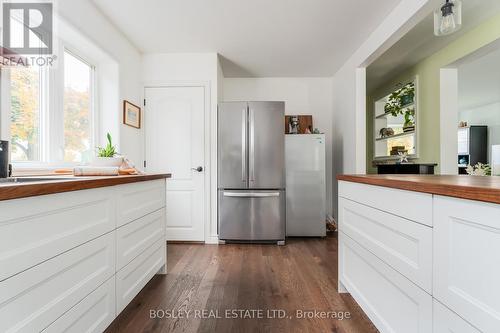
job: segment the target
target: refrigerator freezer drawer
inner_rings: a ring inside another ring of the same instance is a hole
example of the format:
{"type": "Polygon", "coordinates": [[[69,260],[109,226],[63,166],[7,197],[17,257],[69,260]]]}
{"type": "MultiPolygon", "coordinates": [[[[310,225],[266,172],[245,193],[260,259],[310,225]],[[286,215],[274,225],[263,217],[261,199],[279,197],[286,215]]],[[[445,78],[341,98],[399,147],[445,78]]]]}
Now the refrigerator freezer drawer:
{"type": "Polygon", "coordinates": [[[285,191],[281,190],[219,190],[218,195],[219,213],[219,239],[224,240],[253,241],[264,241],[285,240],[285,191]]]}

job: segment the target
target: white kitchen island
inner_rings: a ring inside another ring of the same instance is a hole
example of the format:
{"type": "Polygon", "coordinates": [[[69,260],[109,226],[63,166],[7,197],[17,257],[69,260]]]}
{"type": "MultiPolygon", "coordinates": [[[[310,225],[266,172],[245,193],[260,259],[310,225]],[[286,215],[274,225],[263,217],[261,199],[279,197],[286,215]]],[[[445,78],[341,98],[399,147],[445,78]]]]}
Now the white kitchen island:
{"type": "Polygon", "coordinates": [[[102,177],[59,179],[0,185],[0,332],[102,332],[138,293],[154,275],[166,273],[165,200],[167,175],[141,175],[136,176],[102,177]]]}
{"type": "Polygon", "coordinates": [[[339,291],[350,293],[381,332],[455,333],[500,332],[500,177],[393,175],[339,175],[339,291]]]}

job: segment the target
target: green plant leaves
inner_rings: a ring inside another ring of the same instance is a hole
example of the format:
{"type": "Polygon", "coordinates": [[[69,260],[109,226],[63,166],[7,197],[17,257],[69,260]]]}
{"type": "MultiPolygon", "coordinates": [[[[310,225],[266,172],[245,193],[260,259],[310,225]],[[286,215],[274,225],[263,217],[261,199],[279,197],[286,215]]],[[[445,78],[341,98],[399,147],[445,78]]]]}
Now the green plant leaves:
{"type": "Polygon", "coordinates": [[[114,147],[112,143],[112,138],[110,134],[111,133],[107,133],[107,139],[108,143],[107,143],[106,147],[97,147],[97,156],[100,157],[113,157],[117,154],[115,145],[114,147]]]}
{"type": "Polygon", "coordinates": [[[409,105],[414,102],[415,92],[415,88],[413,82],[407,84],[401,88],[391,93],[388,98],[387,102],[384,106],[385,113],[389,113],[396,118],[399,115],[404,115],[405,121],[405,125],[411,126],[413,123],[413,118],[415,113],[413,109],[407,108],[405,107],[409,105]]]}

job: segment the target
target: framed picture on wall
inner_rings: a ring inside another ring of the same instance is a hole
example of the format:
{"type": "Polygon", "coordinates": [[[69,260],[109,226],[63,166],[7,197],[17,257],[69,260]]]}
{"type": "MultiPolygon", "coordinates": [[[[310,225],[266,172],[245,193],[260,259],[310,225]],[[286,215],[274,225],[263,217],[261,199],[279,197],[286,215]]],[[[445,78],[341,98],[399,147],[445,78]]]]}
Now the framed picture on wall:
{"type": "Polygon", "coordinates": [[[123,105],[123,123],[129,126],[140,129],[141,124],[141,108],[138,106],[128,101],[124,100],[123,105]]]}

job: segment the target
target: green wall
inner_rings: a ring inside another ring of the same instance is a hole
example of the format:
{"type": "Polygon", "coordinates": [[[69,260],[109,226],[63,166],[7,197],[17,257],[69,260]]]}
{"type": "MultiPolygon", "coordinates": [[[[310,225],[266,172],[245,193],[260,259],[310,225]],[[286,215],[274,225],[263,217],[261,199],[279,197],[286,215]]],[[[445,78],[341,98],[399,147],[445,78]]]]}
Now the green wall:
{"type": "MultiPolygon", "coordinates": [[[[385,84],[381,85],[367,96],[367,150],[367,173],[375,173],[376,169],[372,167],[373,153],[373,106],[375,100],[381,97],[399,82],[407,81],[418,74],[418,124],[418,142],[419,162],[432,162],[439,163],[440,155],[440,121],[439,117],[440,103],[440,69],[449,65],[488,44],[500,38],[500,14],[484,22],[458,39],[404,72],[387,80],[385,84]]],[[[436,172],[439,173],[439,164],[436,172]]]]}

